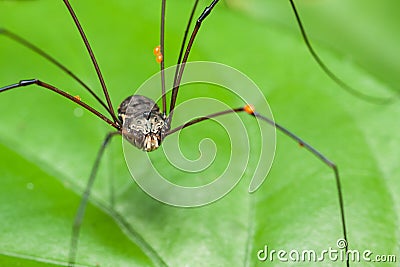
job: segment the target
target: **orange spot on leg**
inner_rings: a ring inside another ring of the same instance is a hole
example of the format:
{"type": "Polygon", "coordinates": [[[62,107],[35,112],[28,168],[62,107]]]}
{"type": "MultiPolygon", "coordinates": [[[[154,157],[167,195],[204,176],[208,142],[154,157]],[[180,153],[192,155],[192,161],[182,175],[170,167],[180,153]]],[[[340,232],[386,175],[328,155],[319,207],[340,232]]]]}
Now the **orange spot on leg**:
{"type": "Polygon", "coordinates": [[[155,47],[153,51],[154,55],[156,55],[156,56],[161,53],[161,50],[160,45],[159,45],[155,47]]]}
{"type": "Polygon", "coordinates": [[[81,100],[81,97],[78,95],[77,95],[73,97],[79,101],[81,100]]]}
{"type": "Polygon", "coordinates": [[[249,104],[248,104],[244,106],[244,111],[249,114],[251,115],[254,114],[255,110],[255,107],[253,105],[249,104]]]}
{"type": "Polygon", "coordinates": [[[158,46],[154,48],[153,52],[156,57],[156,61],[159,63],[161,63],[163,60],[163,56],[161,52],[161,48],[159,44],[158,46]]]}
{"type": "Polygon", "coordinates": [[[159,63],[161,63],[163,60],[163,56],[160,52],[156,57],[156,61],[159,63]]]}

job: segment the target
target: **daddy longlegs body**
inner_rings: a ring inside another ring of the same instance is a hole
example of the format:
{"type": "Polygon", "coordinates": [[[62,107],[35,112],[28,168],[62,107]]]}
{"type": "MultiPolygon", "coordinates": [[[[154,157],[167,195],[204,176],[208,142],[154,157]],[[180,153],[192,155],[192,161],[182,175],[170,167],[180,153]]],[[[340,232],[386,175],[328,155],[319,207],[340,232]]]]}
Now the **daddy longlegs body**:
{"type": "MultiPolygon", "coordinates": [[[[2,87],[0,92],[4,92],[9,90],[26,86],[36,85],[55,92],[74,102],[99,117],[117,130],[110,133],[104,141],[96,159],[91,176],[75,220],[71,242],[69,261],[72,266],[74,264],[81,221],[86,207],[91,186],[94,180],[99,163],[105,149],[112,136],[120,135],[123,130],[122,121],[126,116],[123,104],[118,114],[109,97],[109,93],[103,81],[102,75],[93,54],[91,58],[97,70],[97,74],[102,85],[105,101],[99,96],[94,93],[91,93],[109,113],[101,113],[87,104],[78,97],[67,93],[47,82],[35,79],[25,80],[18,83],[2,87]]],[[[176,78],[175,90],[172,94],[171,98],[170,109],[168,110],[167,100],[165,96],[160,107],[161,112],[159,114],[147,113],[147,117],[141,119],[152,119],[157,115],[159,119],[164,120],[164,124],[154,136],[144,136],[139,140],[137,136],[133,138],[132,142],[142,149],[150,151],[157,148],[163,139],[175,132],[190,125],[215,116],[219,116],[221,114],[212,114],[180,126],[170,128],[168,120],[172,120],[169,116],[174,107],[179,87],[179,81],[184,70],[184,65],[181,65],[176,78]]],[[[330,168],[331,168],[336,182],[338,193],[338,204],[340,213],[338,222],[341,224],[342,232],[338,233],[338,237],[342,237],[347,240],[344,206],[340,183],[340,176],[336,165],[330,160],[291,132],[259,113],[250,105],[246,104],[236,109],[228,110],[222,112],[227,114],[241,112],[264,121],[266,126],[271,125],[291,138],[313,154],[330,168]]],[[[182,44],[182,56],[179,62],[184,63],[187,61],[190,51],[193,45],[196,34],[200,31],[202,22],[206,20],[212,9],[216,6],[218,1],[212,1],[211,5],[208,6],[198,18],[195,28],[188,36],[188,42],[182,44]]],[[[45,57],[48,57],[46,52],[37,49],[33,44],[17,35],[12,32],[3,29],[2,34],[25,46],[45,57]]],[[[89,43],[84,36],[84,32],[69,2],[65,0],[64,2],[74,20],[75,25],[77,26],[82,37],[90,54],[92,54],[89,43]]],[[[352,93],[357,95],[361,98],[370,99],[368,95],[364,96],[357,91],[350,88],[335,76],[324,64],[320,62],[325,69],[332,78],[352,93]]],[[[164,47],[163,43],[164,23],[162,22],[162,35],[160,45],[160,51],[156,51],[162,70],[164,67],[162,58],[164,47]]],[[[315,57],[319,60],[318,56],[311,50],[315,57]]],[[[372,99],[379,101],[385,101],[385,99],[372,99]]],[[[350,266],[348,260],[344,265],[350,266]]],[[[164,22],[165,15],[162,15],[162,20],[164,22]]],[[[301,26],[303,34],[305,29],[301,26]]],[[[62,64],[59,68],[65,68],[62,64]]],[[[149,106],[154,105],[150,101],[149,106]]],[[[294,7],[292,0],[291,3],[294,7]]]]}

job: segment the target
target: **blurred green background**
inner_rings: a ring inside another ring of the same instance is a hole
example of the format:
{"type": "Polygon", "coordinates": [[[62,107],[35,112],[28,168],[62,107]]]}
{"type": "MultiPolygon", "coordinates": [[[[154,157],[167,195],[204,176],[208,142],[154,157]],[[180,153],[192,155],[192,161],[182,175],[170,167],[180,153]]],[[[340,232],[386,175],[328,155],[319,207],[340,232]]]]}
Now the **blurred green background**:
{"type": "MultiPolygon", "coordinates": [[[[341,236],[337,196],[332,171],[285,136],[278,134],[276,158],[266,182],[255,194],[249,195],[246,190],[252,174],[250,167],[241,182],[227,197],[203,208],[183,209],[163,205],[143,193],[132,180],[126,168],[118,139],[114,140],[103,162],[83,225],[77,261],[84,266],[283,266],[281,262],[259,262],[255,254],[266,245],[273,249],[313,249],[319,251],[333,247],[341,236]],[[114,207],[110,207],[109,177],[114,177],[116,200],[114,207]]],[[[301,39],[288,1],[235,1],[220,3],[203,24],[189,60],[207,60],[225,63],[242,71],[257,83],[269,101],[276,120],[313,145],[337,164],[341,173],[350,248],[361,250],[368,249],[377,254],[399,254],[399,149],[400,141],[398,137],[400,112],[398,101],[390,105],[372,105],[349,95],[325,76],[311,57],[301,39]]],[[[101,121],[62,98],[38,88],[30,87],[0,94],[0,168],[1,172],[0,207],[0,266],[19,266],[66,265],[71,224],[99,145],[110,128],[101,121]]],[[[398,32],[400,3],[396,1],[317,1],[296,1],[308,33],[317,50],[336,74],[358,89],[371,94],[388,96],[398,94],[400,43],[398,32]]],[[[122,1],[75,1],[71,3],[84,27],[102,69],[115,107],[159,68],[151,51],[158,44],[160,3],[156,1],[122,1]]],[[[100,93],[100,89],[95,73],[67,10],[60,1],[0,1],[0,26],[23,36],[55,57],[100,93]]],[[[7,85],[23,79],[39,78],[65,90],[100,108],[74,81],[48,62],[5,37],[0,35],[0,85],[7,85]]],[[[167,1],[166,65],[174,64],[192,2],[167,1]]],[[[214,136],[217,144],[224,146],[224,136],[213,135],[211,122],[188,130],[189,137],[181,140],[181,146],[197,152],[197,145],[189,136],[214,136]]],[[[238,99],[207,90],[205,94],[227,101],[233,106],[243,105],[238,99]]],[[[189,99],[197,94],[188,90],[180,94],[180,100],[189,99]]],[[[250,131],[255,127],[252,118],[242,117],[250,131]]],[[[340,262],[324,261],[321,266],[345,266],[340,262]]],[[[317,263],[289,263],[284,265],[313,266],[317,263]]],[[[219,148],[218,153],[223,158],[229,157],[229,152],[219,148]]],[[[351,266],[376,266],[372,263],[362,262],[351,266]]],[[[209,2],[201,1],[198,12],[209,2]]],[[[397,266],[393,262],[381,266],[397,266]]]]}

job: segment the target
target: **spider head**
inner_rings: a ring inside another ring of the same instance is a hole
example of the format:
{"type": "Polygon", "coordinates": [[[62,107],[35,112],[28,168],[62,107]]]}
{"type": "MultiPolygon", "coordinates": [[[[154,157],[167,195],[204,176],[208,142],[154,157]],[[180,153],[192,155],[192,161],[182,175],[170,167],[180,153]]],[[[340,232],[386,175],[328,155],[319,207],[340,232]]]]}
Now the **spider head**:
{"type": "Polygon", "coordinates": [[[160,113],[158,105],[152,100],[146,97],[138,95],[130,96],[122,102],[118,109],[118,116],[123,123],[122,130],[123,137],[138,148],[148,152],[155,150],[159,147],[169,129],[168,119],[161,113],[160,113]]]}

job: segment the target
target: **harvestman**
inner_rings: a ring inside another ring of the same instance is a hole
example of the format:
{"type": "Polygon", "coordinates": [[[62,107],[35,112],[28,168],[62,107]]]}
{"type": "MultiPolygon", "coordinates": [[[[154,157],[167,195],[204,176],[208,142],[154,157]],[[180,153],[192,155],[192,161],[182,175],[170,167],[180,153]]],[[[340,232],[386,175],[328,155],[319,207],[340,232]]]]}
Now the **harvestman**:
{"type": "MultiPolygon", "coordinates": [[[[155,50],[156,60],[160,63],[162,84],[162,111],[154,101],[144,96],[136,95],[130,96],[121,103],[116,114],[112,104],[101,72],[93,52],[79,21],[68,0],[63,0],[77,28],[89,54],[101,85],[106,102],[102,101],[99,96],[80,79],[68,69],[48,54],[21,37],[4,29],[0,29],[0,33],[23,45],[51,62],[65,72],[87,90],[107,111],[107,115],[103,114],[76,97],[48,83],[37,79],[22,80],[18,83],[0,88],[0,92],[31,85],[35,85],[52,91],[74,102],[95,115],[113,127],[116,131],[108,133],[99,150],[95,161],[83,196],[74,221],[73,232],[71,238],[69,262],[71,266],[74,266],[81,223],[100,161],[106,147],[112,137],[118,135],[123,135],[132,144],[138,148],[148,152],[152,151],[158,148],[166,137],[182,129],[205,120],[232,113],[244,112],[274,127],[301,145],[317,157],[333,171],[336,183],[338,195],[338,202],[340,209],[340,216],[343,238],[347,241],[344,207],[338,168],[333,162],[293,133],[270,119],[258,113],[252,105],[248,104],[242,107],[222,111],[194,119],[178,127],[171,129],[171,124],[181,80],[190,51],[202,23],[219,1],[215,0],[201,13],[197,20],[189,40],[186,45],[189,30],[199,0],[195,1],[185,33],[178,59],[171,97],[169,112],[167,114],[166,105],[164,66],[164,40],[165,8],[166,0],[162,0],[161,28],[160,45],[155,50]],[[127,110],[134,107],[134,112],[127,110]]],[[[289,0],[293,10],[303,38],[311,54],[326,74],[348,92],[367,101],[381,103],[389,102],[388,99],[369,96],[350,87],[331,72],[321,60],[312,47],[308,39],[293,1],[289,0]]],[[[348,258],[345,266],[349,266],[348,258]]],[[[345,247],[346,253],[349,248],[345,247]]]]}

